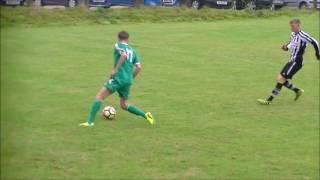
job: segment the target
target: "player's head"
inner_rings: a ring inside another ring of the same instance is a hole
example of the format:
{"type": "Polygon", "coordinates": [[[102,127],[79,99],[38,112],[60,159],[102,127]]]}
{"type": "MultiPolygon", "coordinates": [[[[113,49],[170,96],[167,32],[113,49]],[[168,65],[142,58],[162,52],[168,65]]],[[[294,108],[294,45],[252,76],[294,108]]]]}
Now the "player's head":
{"type": "Polygon", "coordinates": [[[289,22],[292,33],[293,32],[299,32],[300,30],[300,23],[301,23],[299,19],[293,19],[289,22]]]}
{"type": "Polygon", "coordinates": [[[128,42],[129,37],[129,33],[125,31],[122,31],[118,33],[118,37],[119,41],[123,41],[128,42]]]}

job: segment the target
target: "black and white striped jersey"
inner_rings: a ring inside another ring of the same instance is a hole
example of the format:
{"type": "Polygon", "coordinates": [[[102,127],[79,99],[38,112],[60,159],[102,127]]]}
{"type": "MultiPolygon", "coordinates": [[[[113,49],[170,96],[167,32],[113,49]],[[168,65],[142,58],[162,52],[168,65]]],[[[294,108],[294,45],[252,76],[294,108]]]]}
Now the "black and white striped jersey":
{"type": "Polygon", "coordinates": [[[289,61],[293,61],[297,63],[302,65],[303,63],[303,55],[305,51],[307,44],[308,43],[312,44],[317,54],[319,55],[319,45],[316,39],[312,37],[308,34],[302,31],[301,31],[297,33],[293,32],[291,34],[290,41],[287,45],[288,49],[290,49],[291,53],[291,56],[289,61]]]}

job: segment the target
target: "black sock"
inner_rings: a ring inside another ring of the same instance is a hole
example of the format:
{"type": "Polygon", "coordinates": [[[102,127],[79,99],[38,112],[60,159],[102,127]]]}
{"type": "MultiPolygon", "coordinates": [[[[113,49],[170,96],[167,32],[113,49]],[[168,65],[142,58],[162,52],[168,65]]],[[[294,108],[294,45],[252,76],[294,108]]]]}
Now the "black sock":
{"type": "Polygon", "coordinates": [[[297,93],[300,89],[296,87],[294,86],[296,85],[294,85],[288,81],[286,81],[283,85],[289,89],[297,93]]]}
{"type": "Polygon", "coordinates": [[[273,89],[271,94],[269,98],[266,100],[271,101],[280,93],[280,92],[282,88],[283,84],[279,83],[277,83],[275,88],[273,89]]]}

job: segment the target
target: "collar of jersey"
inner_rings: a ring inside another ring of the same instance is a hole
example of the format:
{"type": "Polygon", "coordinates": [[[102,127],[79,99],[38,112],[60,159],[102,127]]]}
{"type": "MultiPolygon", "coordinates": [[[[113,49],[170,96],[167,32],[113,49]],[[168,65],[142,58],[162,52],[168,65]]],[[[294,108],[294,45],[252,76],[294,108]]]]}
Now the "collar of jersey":
{"type": "Polygon", "coordinates": [[[129,45],[127,43],[123,42],[119,42],[120,44],[129,45]]]}

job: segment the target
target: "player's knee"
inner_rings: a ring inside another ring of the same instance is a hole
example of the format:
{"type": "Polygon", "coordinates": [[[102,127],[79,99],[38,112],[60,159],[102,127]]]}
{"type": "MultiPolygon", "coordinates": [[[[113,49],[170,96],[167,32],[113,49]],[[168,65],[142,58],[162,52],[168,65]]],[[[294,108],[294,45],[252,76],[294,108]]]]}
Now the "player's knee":
{"type": "Polygon", "coordinates": [[[106,88],[104,87],[101,89],[100,90],[96,95],[96,99],[102,101],[105,99],[107,99],[105,98],[111,94],[113,93],[111,92],[106,88]]]}
{"type": "Polygon", "coordinates": [[[95,100],[103,101],[104,99],[104,97],[102,95],[98,94],[97,94],[95,98],[97,99],[95,100]]]}
{"type": "Polygon", "coordinates": [[[104,100],[106,96],[102,93],[98,93],[95,98],[97,99],[95,100],[103,101],[104,100]]]}
{"type": "Polygon", "coordinates": [[[284,83],[286,79],[280,74],[279,74],[276,79],[277,82],[280,83],[284,83]]]}

